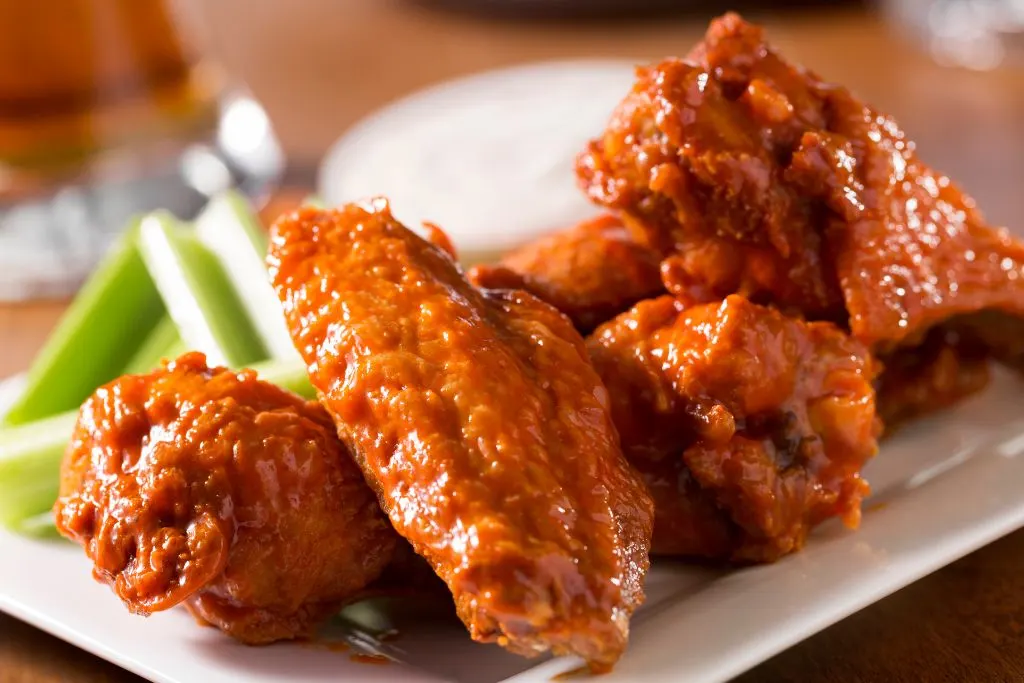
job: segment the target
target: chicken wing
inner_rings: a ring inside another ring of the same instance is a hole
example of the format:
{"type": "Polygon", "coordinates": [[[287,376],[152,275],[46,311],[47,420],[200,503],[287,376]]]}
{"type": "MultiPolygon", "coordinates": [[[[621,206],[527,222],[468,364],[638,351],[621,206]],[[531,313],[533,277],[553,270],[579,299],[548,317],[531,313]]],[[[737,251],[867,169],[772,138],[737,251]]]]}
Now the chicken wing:
{"type": "Polygon", "coordinates": [[[952,317],[991,308],[1017,318],[1024,314],[1024,245],[987,224],[971,198],[916,157],[915,147],[893,119],[870,108],[845,89],[785,62],[764,40],[761,30],[732,13],[712,23],[704,41],[684,61],[673,58],[639,71],[636,86],[618,108],[604,134],[577,160],[580,183],[594,200],[632,216],[667,257],[663,273],[670,292],[711,301],[733,292],[848,327],[856,338],[881,352],[923,337],[928,329],[952,317]]]}
{"type": "Polygon", "coordinates": [[[592,359],[612,398],[612,411],[627,457],[644,475],[656,502],[654,553],[768,562],[801,547],[810,528],[835,515],[853,527],[859,522],[861,498],[869,491],[860,469],[876,453],[879,427],[875,412],[874,367],[868,350],[830,323],[806,323],[732,294],[720,303],[687,306],[669,296],[647,301],[597,329],[587,342],[592,359]]]}
{"type": "Polygon", "coordinates": [[[586,355],[585,344],[566,317],[526,292],[477,290],[469,284],[446,252],[399,225],[382,199],[333,211],[305,210],[279,220],[273,231],[268,264],[296,345],[307,362],[313,383],[396,528],[450,586],[459,614],[476,640],[495,642],[528,657],[546,650],[579,654],[598,671],[613,665],[627,643],[629,614],[640,604],[653,516],[651,499],[623,456],[609,413],[607,395],[586,355]]]}
{"type": "Polygon", "coordinates": [[[991,374],[989,364],[990,350],[972,340],[953,325],[941,325],[929,330],[923,341],[915,345],[896,349],[878,358],[884,369],[877,384],[878,410],[888,434],[907,421],[953,405],[965,398],[981,391],[989,384],[991,374]]]}
{"type": "Polygon", "coordinates": [[[497,266],[477,266],[468,272],[467,277],[475,286],[492,289],[522,289],[549,303],[569,317],[582,333],[586,333],[643,299],[662,292],[659,254],[630,231],[616,215],[606,214],[528,244],[505,256],[497,266]]]}
{"type": "Polygon", "coordinates": [[[378,576],[390,560],[399,540],[351,457],[336,436],[329,416],[321,407],[257,379],[254,373],[207,367],[203,356],[192,352],[148,375],[123,377],[103,387],[84,403],[62,470],[60,496],[54,511],[60,532],[83,546],[94,563],[94,577],[110,586],[132,612],[147,615],[184,603],[197,617],[252,645],[308,635],[319,623],[378,576]]]}

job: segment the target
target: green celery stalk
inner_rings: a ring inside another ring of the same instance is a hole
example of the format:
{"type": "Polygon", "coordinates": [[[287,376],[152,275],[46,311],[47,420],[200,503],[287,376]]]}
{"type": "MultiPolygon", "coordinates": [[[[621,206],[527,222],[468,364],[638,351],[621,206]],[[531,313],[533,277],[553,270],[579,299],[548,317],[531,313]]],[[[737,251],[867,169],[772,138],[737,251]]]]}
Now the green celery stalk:
{"type": "Polygon", "coordinates": [[[140,227],[140,247],[143,259],[184,342],[191,348],[205,353],[210,364],[239,368],[266,359],[267,353],[217,258],[191,233],[167,212],[156,212],[145,216],[140,227]]]}
{"type": "Polygon", "coordinates": [[[29,423],[76,407],[98,387],[122,374],[126,360],[136,352],[151,329],[164,313],[164,306],[136,245],[138,225],[133,223],[85,284],[61,319],[31,365],[25,390],[0,422],[0,426],[11,426],[29,423]]]}
{"type": "MultiPolygon", "coordinates": [[[[76,424],[78,412],[74,410],[25,425],[0,430],[0,524],[16,532],[34,534],[45,531],[46,523],[34,519],[51,509],[58,495],[60,465],[76,424]]],[[[315,393],[309,381],[305,366],[297,361],[257,363],[252,366],[260,379],[273,383],[308,399],[315,398],[315,393]]]]}
{"type": "Polygon", "coordinates": [[[176,325],[170,316],[164,316],[152,330],[142,345],[129,361],[124,369],[122,374],[140,374],[148,372],[156,368],[164,359],[173,359],[185,351],[186,347],[180,336],[176,325]]]}
{"type": "Polygon", "coordinates": [[[258,377],[263,380],[307,399],[317,398],[315,390],[310,382],[306,367],[301,360],[290,360],[288,361],[270,361],[253,365],[252,369],[256,371],[258,377]]]}
{"type": "Polygon", "coordinates": [[[271,359],[287,360],[299,358],[286,325],[281,305],[269,281],[265,263],[268,244],[267,234],[245,197],[235,192],[229,192],[214,198],[195,221],[195,231],[200,241],[217,257],[271,359]]]}
{"type": "Polygon", "coordinates": [[[13,526],[13,530],[20,535],[41,539],[52,540],[56,540],[62,538],[56,528],[54,517],[51,510],[48,512],[29,518],[18,523],[13,526]]]}
{"type": "Polygon", "coordinates": [[[25,520],[48,511],[56,500],[59,484],[59,470],[61,461],[77,420],[77,411],[70,411],[28,424],[0,430],[0,523],[12,529],[25,520]]]}

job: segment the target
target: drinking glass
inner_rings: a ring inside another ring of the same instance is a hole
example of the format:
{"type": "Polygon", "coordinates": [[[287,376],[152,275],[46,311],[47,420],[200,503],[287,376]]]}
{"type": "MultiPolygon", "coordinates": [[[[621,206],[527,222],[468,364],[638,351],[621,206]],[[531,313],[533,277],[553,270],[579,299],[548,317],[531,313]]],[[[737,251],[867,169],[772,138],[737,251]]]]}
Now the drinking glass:
{"type": "Polygon", "coordinates": [[[209,53],[193,0],[0,0],[0,300],[67,295],[75,289],[133,215],[162,206],[184,218],[192,217],[212,194],[236,186],[252,196],[267,191],[282,171],[282,156],[264,109],[237,83],[230,80],[209,53]]]}

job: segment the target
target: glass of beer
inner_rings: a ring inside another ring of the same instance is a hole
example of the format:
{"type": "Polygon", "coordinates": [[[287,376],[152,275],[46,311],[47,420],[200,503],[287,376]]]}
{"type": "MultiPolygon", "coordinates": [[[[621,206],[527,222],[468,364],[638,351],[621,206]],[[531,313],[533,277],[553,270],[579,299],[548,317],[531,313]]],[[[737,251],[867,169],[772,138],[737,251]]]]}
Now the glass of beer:
{"type": "Polygon", "coordinates": [[[185,219],[194,215],[211,195],[233,186],[255,196],[267,191],[280,175],[283,159],[264,110],[236,83],[230,82],[206,49],[201,23],[191,0],[0,0],[0,301],[66,295],[74,290],[134,214],[165,207],[185,219]]]}

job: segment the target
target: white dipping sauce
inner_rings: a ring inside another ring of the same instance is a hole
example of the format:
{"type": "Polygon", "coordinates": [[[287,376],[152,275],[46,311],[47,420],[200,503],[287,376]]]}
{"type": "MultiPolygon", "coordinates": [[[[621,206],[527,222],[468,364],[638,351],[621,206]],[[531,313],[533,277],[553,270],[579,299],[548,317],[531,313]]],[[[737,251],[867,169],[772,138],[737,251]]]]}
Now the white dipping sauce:
{"type": "Polygon", "coordinates": [[[319,195],[331,206],[380,195],[388,198],[396,218],[413,228],[428,220],[440,226],[452,239],[464,264],[487,261],[538,236],[584,219],[599,212],[576,186],[574,160],[590,139],[600,136],[615,106],[626,96],[634,80],[634,63],[621,61],[573,61],[535,64],[478,74],[423,90],[392,104],[361,121],[332,146],[321,167],[319,195]]]}

